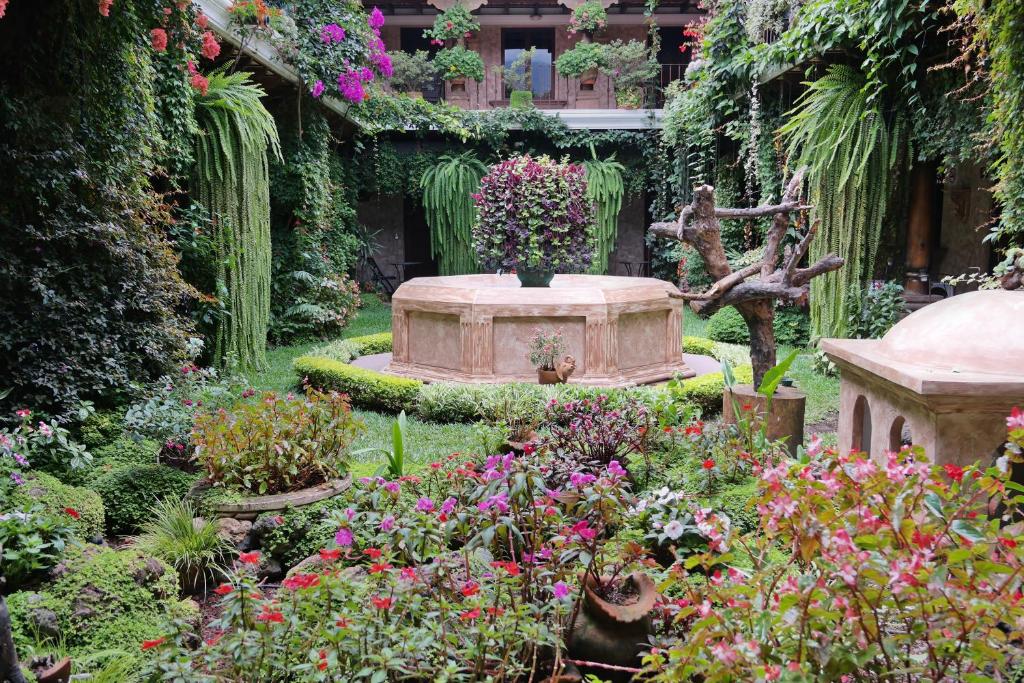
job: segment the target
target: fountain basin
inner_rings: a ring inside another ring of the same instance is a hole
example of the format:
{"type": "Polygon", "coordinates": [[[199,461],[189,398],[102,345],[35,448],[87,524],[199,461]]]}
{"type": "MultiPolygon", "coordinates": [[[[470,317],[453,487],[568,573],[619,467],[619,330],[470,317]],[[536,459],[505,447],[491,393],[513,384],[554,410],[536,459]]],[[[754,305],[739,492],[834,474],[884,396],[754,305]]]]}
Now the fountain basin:
{"type": "Polygon", "coordinates": [[[549,332],[561,328],[566,342],[566,354],[575,357],[577,367],[570,382],[611,387],[656,382],[676,376],[690,377],[696,374],[682,361],[682,300],[671,296],[679,291],[671,284],[658,279],[588,275],[556,275],[549,288],[522,288],[516,276],[486,274],[415,278],[401,285],[392,298],[393,356],[385,372],[428,381],[448,381],[472,383],[537,382],[537,372],[528,359],[529,340],[537,327],[549,332]]]}

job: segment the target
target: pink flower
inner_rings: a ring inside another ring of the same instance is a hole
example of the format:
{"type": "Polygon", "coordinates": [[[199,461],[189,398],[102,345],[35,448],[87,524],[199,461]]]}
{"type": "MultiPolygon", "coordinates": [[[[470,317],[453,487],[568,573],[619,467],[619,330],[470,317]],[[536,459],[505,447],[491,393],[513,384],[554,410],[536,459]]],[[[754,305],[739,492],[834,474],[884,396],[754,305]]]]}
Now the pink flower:
{"type": "Polygon", "coordinates": [[[215,59],[220,54],[221,48],[213,33],[209,31],[205,31],[202,36],[202,42],[201,53],[206,59],[211,60],[215,59]]]}
{"type": "Polygon", "coordinates": [[[325,86],[321,80],[317,80],[312,89],[311,94],[313,98],[320,98],[325,90],[325,86]]]}
{"type": "Polygon", "coordinates": [[[351,546],[353,539],[352,531],[346,527],[342,527],[336,532],[335,539],[336,544],[343,547],[347,547],[351,546]]]}
{"type": "Polygon", "coordinates": [[[446,516],[451,514],[455,508],[457,504],[457,499],[453,497],[448,497],[442,504],[440,512],[446,516]]]}
{"type": "Polygon", "coordinates": [[[166,31],[161,28],[155,28],[150,31],[152,48],[158,52],[162,52],[166,50],[168,43],[168,37],[166,31]]]}
{"type": "Polygon", "coordinates": [[[201,30],[205,30],[208,26],[209,22],[208,17],[204,14],[200,12],[196,17],[196,24],[201,30]]]}
{"type": "Polygon", "coordinates": [[[346,35],[345,29],[334,22],[323,27],[321,31],[321,39],[323,43],[329,45],[333,43],[341,42],[345,39],[346,35]]]}
{"type": "Polygon", "coordinates": [[[381,531],[385,532],[389,532],[393,529],[395,524],[395,520],[393,516],[386,516],[381,522],[379,527],[381,531]]]}
{"type": "Polygon", "coordinates": [[[606,468],[609,475],[614,478],[625,477],[627,473],[617,460],[611,460],[606,468]]]}
{"type": "Polygon", "coordinates": [[[434,502],[428,497],[422,497],[417,501],[416,510],[422,512],[427,513],[431,512],[434,508],[434,502]]]}
{"type": "Polygon", "coordinates": [[[384,25],[385,21],[384,15],[378,7],[374,6],[368,18],[368,25],[373,29],[379,29],[384,25]]]}
{"type": "Polygon", "coordinates": [[[562,581],[558,581],[553,585],[552,590],[554,597],[558,599],[563,599],[569,595],[569,587],[562,581]]]}
{"type": "Polygon", "coordinates": [[[28,408],[24,408],[16,411],[17,416],[21,418],[27,418],[31,416],[31,410],[27,409],[28,408]]]}
{"type": "MultiPolygon", "coordinates": [[[[98,10],[100,15],[105,17],[109,16],[110,9],[113,3],[113,0],[99,0],[98,5],[98,10]]],[[[4,0],[4,4],[6,4],[6,0],[4,0]]],[[[0,16],[2,16],[2,12],[0,12],[0,16]]]]}
{"type": "Polygon", "coordinates": [[[1008,429],[1012,430],[1019,428],[1024,428],[1024,411],[1019,407],[1016,406],[1012,408],[1011,415],[1006,420],[1008,429]]]}
{"type": "Polygon", "coordinates": [[[193,88],[199,91],[202,96],[206,96],[209,86],[209,82],[207,78],[199,73],[192,75],[190,83],[193,88]]]}

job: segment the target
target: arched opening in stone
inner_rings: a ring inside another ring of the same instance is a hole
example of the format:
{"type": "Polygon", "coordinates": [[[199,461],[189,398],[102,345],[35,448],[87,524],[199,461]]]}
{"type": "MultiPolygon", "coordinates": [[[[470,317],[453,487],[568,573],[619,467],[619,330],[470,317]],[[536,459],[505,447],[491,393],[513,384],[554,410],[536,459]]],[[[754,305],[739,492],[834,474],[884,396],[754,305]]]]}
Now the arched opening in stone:
{"type": "Polygon", "coordinates": [[[892,423],[889,433],[889,450],[893,451],[897,451],[903,446],[913,444],[913,436],[909,425],[903,416],[898,416],[892,423]]]}
{"type": "Polygon", "coordinates": [[[870,454],[872,435],[872,427],[870,410],[866,398],[862,395],[856,399],[853,414],[853,428],[852,449],[859,452],[862,451],[870,454]]]}

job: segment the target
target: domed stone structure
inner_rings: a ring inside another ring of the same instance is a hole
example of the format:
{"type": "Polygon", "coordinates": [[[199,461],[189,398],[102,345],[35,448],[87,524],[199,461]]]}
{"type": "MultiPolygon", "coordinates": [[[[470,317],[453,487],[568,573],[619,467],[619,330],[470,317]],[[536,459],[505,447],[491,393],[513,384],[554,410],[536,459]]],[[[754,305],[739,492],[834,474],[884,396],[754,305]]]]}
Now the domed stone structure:
{"type": "Polygon", "coordinates": [[[393,356],[385,372],[428,381],[448,381],[476,383],[537,381],[537,370],[529,361],[529,339],[537,327],[548,333],[560,328],[564,336],[567,354],[574,357],[576,366],[571,382],[599,386],[624,386],[653,382],[677,376],[692,377],[695,373],[682,360],[682,302],[674,285],[657,279],[590,275],[555,275],[550,287],[523,288],[515,275],[480,274],[415,278],[401,285],[392,298],[393,356]]]}
{"type": "Polygon", "coordinates": [[[910,442],[923,446],[936,463],[968,463],[989,458],[1007,437],[1005,419],[1014,405],[1024,405],[1024,292],[990,290],[962,294],[925,307],[899,322],[880,340],[823,339],[820,346],[841,370],[839,446],[842,450],[863,450],[876,457],[910,442]]]}

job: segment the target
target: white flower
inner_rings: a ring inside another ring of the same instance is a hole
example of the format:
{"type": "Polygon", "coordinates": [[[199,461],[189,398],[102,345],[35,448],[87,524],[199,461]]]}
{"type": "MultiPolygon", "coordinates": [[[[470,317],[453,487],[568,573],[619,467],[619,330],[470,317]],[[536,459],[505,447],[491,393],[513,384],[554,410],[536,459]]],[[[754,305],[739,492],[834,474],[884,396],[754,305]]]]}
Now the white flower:
{"type": "Polygon", "coordinates": [[[664,530],[667,537],[673,540],[677,539],[682,535],[684,528],[681,522],[677,520],[673,520],[665,525],[664,530]]]}

